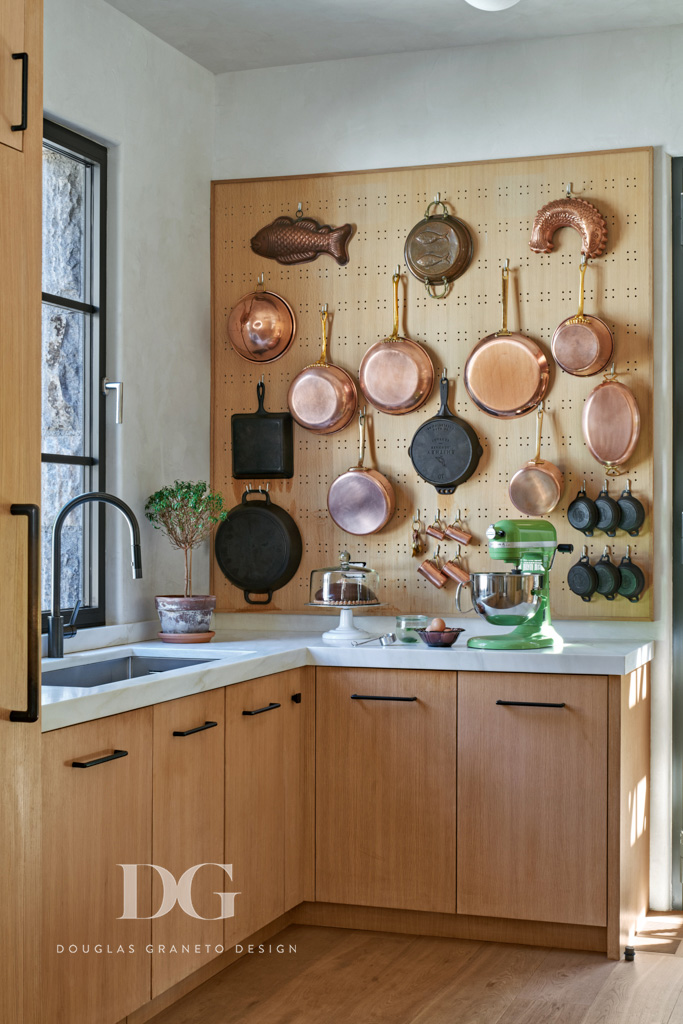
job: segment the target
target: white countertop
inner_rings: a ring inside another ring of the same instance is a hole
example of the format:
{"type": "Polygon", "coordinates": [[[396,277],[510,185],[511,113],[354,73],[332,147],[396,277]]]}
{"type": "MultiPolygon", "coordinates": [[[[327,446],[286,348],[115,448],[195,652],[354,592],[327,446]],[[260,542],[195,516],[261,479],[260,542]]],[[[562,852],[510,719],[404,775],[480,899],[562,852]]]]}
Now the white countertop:
{"type": "Polygon", "coordinates": [[[531,651],[493,651],[467,648],[464,636],[451,648],[430,648],[424,645],[396,643],[386,648],[374,643],[355,648],[330,646],[322,642],[320,633],[266,632],[222,632],[209,644],[168,644],[152,641],[69,654],[62,659],[43,659],[44,679],[55,669],[87,664],[94,661],[124,657],[133,653],[197,658],[212,657],[212,663],[180,669],[172,674],[155,675],[89,688],[87,693],[72,691],[68,688],[43,686],[42,695],[42,731],[49,731],[306,665],[382,668],[400,670],[483,671],[558,674],[625,675],[652,660],[655,644],[649,640],[600,640],[594,639],[565,641],[562,650],[550,649],[531,651]]]}

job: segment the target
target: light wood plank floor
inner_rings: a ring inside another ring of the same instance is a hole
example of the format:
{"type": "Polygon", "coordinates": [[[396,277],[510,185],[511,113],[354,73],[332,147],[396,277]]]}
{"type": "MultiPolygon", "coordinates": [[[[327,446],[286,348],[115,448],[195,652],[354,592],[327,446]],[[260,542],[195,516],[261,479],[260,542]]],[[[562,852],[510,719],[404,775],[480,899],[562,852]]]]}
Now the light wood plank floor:
{"type": "Polygon", "coordinates": [[[608,961],[603,955],[522,946],[294,925],[270,939],[270,947],[294,945],[297,953],[251,953],[154,1018],[152,1024],[683,1024],[683,957],[639,951],[634,963],[608,961]]]}

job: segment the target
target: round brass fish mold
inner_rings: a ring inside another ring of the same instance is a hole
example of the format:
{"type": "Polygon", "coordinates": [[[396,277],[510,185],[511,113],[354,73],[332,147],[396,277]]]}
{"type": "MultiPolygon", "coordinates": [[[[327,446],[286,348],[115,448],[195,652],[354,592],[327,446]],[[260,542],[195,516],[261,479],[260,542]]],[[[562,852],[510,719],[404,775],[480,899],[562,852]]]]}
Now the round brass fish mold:
{"type": "Polygon", "coordinates": [[[440,299],[447,297],[452,282],[464,273],[471,263],[474,247],[472,235],[463,221],[449,214],[446,206],[438,194],[428,206],[424,217],[408,234],[404,250],[404,258],[409,271],[419,280],[423,282],[430,297],[440,299]],[[442,213],[431,214],[432,207],[442,207],[442,213]],[[437,285],[442,285],[441,294],[435,291],[437,285]]]}

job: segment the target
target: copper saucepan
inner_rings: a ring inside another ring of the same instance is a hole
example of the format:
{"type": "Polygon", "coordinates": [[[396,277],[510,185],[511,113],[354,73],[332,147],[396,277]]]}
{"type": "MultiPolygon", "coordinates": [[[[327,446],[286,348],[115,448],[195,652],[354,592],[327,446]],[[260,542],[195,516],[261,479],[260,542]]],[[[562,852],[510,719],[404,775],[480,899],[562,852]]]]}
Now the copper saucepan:
{"type": "Polygon", "coordinates": [[[355,383],[349,374],[342,368],[329,363],[327,359],[327,334],[328,312],[326,303],[321,310],[322,340],[322,351],[320,359],[306,367],[293,379],[288,392],[288,405],[293,418],[303,427],[317,434],[330,434],[346,427],[355,413],[357,406],[357,392],[355,383]]]}
{"type": "Polygon", "coordinates": [[[434,370],[430,357],[424,348],[416,342],[398,335],[399,320],[398,289],[401,269],[397,267],[393,276],[394,318],[393,330],[390,336],[372,345],[366,352],[360,365],[359,380],[361,390],[368,401],[380,411],[390,414],[397,415],[411,412],[423,405],[430,395],[434,381],[434,370]]]}
{"type": "Polygon", "coordinates": [[[543,352],[536,342],[520,333],[510,332],[507,327],[509,260],[506,259],[502,272],[502,325],[499,331],[480,340],[471,352],[465,365],[464,380],[468,393],[477,406],[489,415],[502,418],[513,418],[525,415],[533,410],[545,396],[549,385],[550,377],[548,362],[543,352]]]}
{"type": "Polygon", "coordinates": [[[613,336],[607,324],[601,319],[592,315],[584,315],[584,282],[586,267],[586,255],[581,256],[580,271],[579,309],[576,315],[562,321],[555,331],[551,344],[553,357],[559,366],[568,373],[578,376],[589,376],[602,371],[612,358],[613,350],[613,336]]]}
{"type": "Polygon", "coordinates": [[[608,475],[619,475],[621,471],[617,468],[627,461],[635,450],[640,435],[640,413],[636,398],[629,388],[616,380],[613,363],[610,373],[604,375],[603,382],[595,387],[585,401],[582,417],[582,428],[586,445],[595,459],[606,467],[608,475]]]}
{"type": "Polygon", "coordinates": [[[327,500],[329,513],[334,522],[342,529],[351,534],[358,535],[366,535],[379,532],[390,521],[395,509],[395,495],[392,485],[384,475],[375,469],[368,469],[363,465],[365,452],[365,424],[366,408],[359,413],[360,436],[360,455],[358,464],[334,480],[329,489],[327,500]]]}
{"type": "Polygon", "coordinates": [[[270,362],[280,358],[287,352],[295,336],[296,326],[295,316],[290,305],[279,295],[264,289],[264,275],[260,274],[256,291],[244,296],[236,303],[229,315],[227,327],[228,338],[234,350],[247,361],[258,363],[270,362]]]}
{"type": "Polygon", "coordinates": [[[543,416],[543,402],[538,405],[537,416],[536,445],[535,457],[515,473],[509,484],[509,494],[512,504],[522,513],[531,516],[548,515],[557,505],[561,497],[564,484],[563,474],[557,466],[540,458],[541,439],[543,416]]]}

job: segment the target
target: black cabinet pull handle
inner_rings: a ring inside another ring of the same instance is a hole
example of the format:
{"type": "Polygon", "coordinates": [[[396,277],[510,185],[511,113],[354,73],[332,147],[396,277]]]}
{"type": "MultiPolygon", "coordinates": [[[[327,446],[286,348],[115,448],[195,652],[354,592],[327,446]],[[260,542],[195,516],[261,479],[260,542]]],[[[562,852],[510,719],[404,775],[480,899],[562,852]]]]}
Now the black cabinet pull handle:
{"type": "Polygon", "coordinates": [[[278,708],[281,706],[279,703],[271,703],[264,707],[258,709],[246,711],[241,712],[243,716],[252,716],[278,708]]]}
{"type": "Polygon", "coordinates": [[[300,704],[302,699],[302,696],[300,692],[296,693],[291,696],[291,701],[295,703],[300,704]]]}
{"type": "Polygon", "coordinates": [[[90,761],[72,761],[72,768],[87,768],[104,763],[127,756],[128,756],[128,751],[115,749],[112,754],[101,758],[94,759],[90,761]]]}
{"type": "Polygon", "coordinates": [[[496,704],[500,706],[538,707],[553,708],[563,708],[566,706],[564,702],[560,703],[532,702],[497,700],[496,704]]]}
{"type": "Polygon", "coordinates": [[[11,125],[11,131],[25,131],[27,127],[28,99],[28,54],[24,52],[12,54],[12,59],[22,61],[22,99],[21,122],[17,125],[11,125]]]}
{"type": "Polygon", "coordinates": [[[206,721],[203,725],[184,731],[173,731],[173,736],[183,737],[207,730],[214,727],[217,727],[218,723],[214,721],[206,721]]]}
{"type": "Polygon", "coordinates": [[[28,521],[28,544],[27,619],[27,711],[10,710],[10,721],[17,722],[33,723],[38,720],[40,699],[40,668],[41,642],[39,621],[40,605],[40,510],[36,504],[11,504],[10,509],[11,515],[26,516],[28,521]]]}
{"type": "Polygon", "coordinates": [[[412,702],[418,701],[416,696],[409,697],[397,696],[368,695],[356,694],[352,694],[350,699],[359,700],[376,700],[389,701],[412,702]]]}

